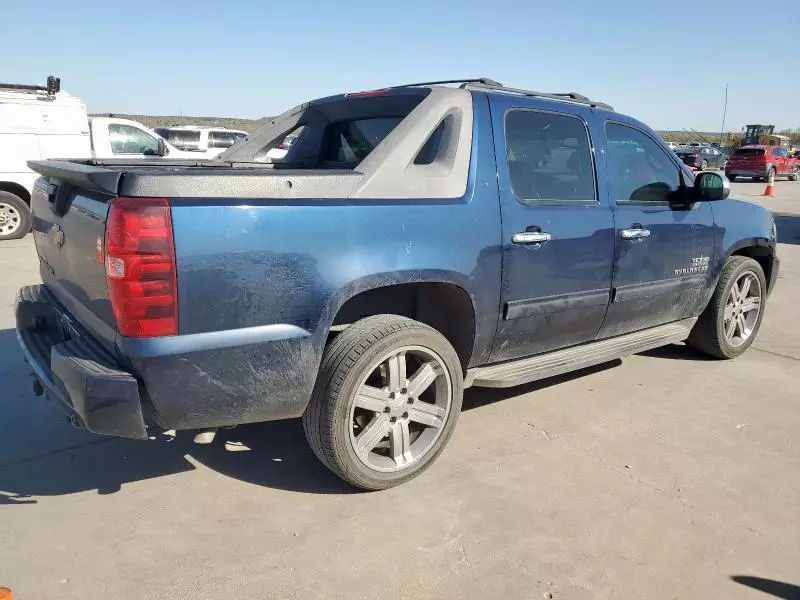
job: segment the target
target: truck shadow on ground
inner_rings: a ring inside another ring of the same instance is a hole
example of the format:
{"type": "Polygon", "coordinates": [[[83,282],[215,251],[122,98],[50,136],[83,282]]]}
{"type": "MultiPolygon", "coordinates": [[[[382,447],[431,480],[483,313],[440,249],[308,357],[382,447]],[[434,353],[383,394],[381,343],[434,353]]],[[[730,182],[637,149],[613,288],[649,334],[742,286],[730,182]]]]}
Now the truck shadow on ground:
{"type": "Polygon", "coordinates": [[[731,576],[731,580],[751,588],[761,591],[774,597],[786,600],[800,600],[800,587],[790,584],[774,580],[751,576],[738,576],[731,576]]]}
{"type": "MultiPolygon", "coordinates": [[[[205,446],[193,444],[193,432],[155,433],[146,441],[81,436],[73,446],[66,444],[55,448],[46,445],[52,423],[9,423],[13,427],[25,427],[24,448],[16,448],[17,460],[4,460],[0,452],[0,505],[29,505],[38,503],[37,498],[97,490],[97,494],[114,494],[129,483],[188,472],[205,467],[232,478],[259,486],[302,493],[327,494],[355,493],[359,491],[340,480],[317,460],[308,446],[299,419],[246,425],[231,429],[220,429],[213,443],[205,446]]],[[[462,410],[471,411],[501,400],[528,393],[619,366],[623,361],[616,360],[593,367],[513,388],[501,389],[472,388],[466,391],[462,410]]],[[[11,402],[48,402],[40,398],[18,397],[11,402]]],[[[0,335],[0,344],[17,344],[12,335],[0,335]]],[[[56,419],[56,406],[44,416],[56,419]]],[[[28,374],[19,372],[11,376],[28,378],[28,374]]],[[[2,348],[7,357],[14,349],[2,348]]],[[[18,396],[31,393],[24,391],[13,395],[18,396]]]]}
{"type": "Polygon", "coordinates": [[[794,215],[776,212],[773,215],[776,225],[778,242],[787,244],[800,245],[800,215],[794,215]]]}

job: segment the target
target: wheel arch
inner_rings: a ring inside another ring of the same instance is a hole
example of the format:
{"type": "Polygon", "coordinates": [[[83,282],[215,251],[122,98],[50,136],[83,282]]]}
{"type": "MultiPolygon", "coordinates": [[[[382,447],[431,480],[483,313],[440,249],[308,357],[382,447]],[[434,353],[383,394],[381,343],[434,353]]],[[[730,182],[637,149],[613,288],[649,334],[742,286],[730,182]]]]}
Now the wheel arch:
{"type": "Polygon", "coordinates": [[[441,333],[453,346],[465,370],[469,365],[475,350],[476,332],[476,312],[473,299],[462,284],[445,278],[418,280],[379,282],[370,277],[368,281],[350,285],[349,290],[339,302],[331,320],[329,337],[349,325],[365,317],[383,314],[393,314],[408,317],[429,325],[441,333]]]}
{"type": "Polygon", "coordinates": [[[7,192],[17,196],[21,199],[30,207],[31,196],[28,190],[23,186],[18,183],[7,181],[0,181],[0,191],[7,192]]]}

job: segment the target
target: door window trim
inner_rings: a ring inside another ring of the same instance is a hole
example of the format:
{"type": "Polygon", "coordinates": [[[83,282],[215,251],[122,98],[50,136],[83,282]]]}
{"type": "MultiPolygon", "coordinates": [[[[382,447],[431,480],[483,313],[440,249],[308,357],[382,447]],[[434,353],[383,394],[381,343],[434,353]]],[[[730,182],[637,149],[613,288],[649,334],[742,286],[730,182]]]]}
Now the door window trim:
{"type": "MultiPolygon", "coordinates": [[[[671,151],[647,132],[636,126],[619,120],[607,119],[603,126],[605,148],[607,149],[608,145],[608,140],[607,125],[612,124],[632,129],[642,134],[655,143],[678,170],[680,177],[680,190],[682,197],[686,197],[689,179],[686,172],[682,161],[678,162],[677,154],[671,151]]],[[[668,201],[654,201],[618,200],[614,198],[613,187],[609,179],[610,170],[608,167],[608,153],[605,151],[606,171],[606,181],[612,203],[618,206],[637,206],[660,207],[672,207],[679,205],[668,201]]]]}
{"type": "Polygon", "coordinates": [[[518,106],[506,108],[503,113],[503,158],[509,189],[516,202],[523,206],[598,206],[600,202],[595,149],[590,129],[586,120],[580,115],[552,110],[518,106]],[[506,127],[508,114],[515,111],[539,113],[567,117],[578,120],[583,126],[587,137],[592,171],[592,179],[594,195],[594,200],[569,200],[547,199],[527,199],[523,201],[519,199],[513,189],[509,165],[506,127]]]}

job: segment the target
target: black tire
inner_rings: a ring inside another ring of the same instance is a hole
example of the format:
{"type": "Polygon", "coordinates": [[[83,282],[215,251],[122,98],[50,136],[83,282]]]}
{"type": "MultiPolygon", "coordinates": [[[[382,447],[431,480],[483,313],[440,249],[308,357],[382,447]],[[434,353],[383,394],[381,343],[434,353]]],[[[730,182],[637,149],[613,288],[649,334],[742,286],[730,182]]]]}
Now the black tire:
{"type": "Polygon", "coordinates": [[[701,163],[700,170],[703,171],[707,170],[708,168],[708,162],[705,160],[704,159],[701,163]]]}
{"type": "MultiPolygon", "coordinates": [[[[9,206],[12,212],[16,214],[19,220],[18,225],[14,231],[9,233],[4,233],[0,230],[0,241],[5,240],[18,239],[23,237],[30,231],[31,223],[31,219],[29,207],[21,198],[14,194],[0,190],[0,210],[3,204],[9,206]]],[[[5,223],[4,218],[9,218],[0,214],[0,219],[5,223]]]]}
{"type": "Polygon", "coordinates": [[[744,353],[753,342],[757,335],[763,318],[767,291],[766,280],[761,266],[751,258],[740,256],[731,256],[726,262],[711,300],[695,325],[687,341],[689,345],[711,356],[722,359],[732,359],[744,353]],[[741,346],[732,346],[725,337],[724,324],[724,310],[733,285],[743,273],[750,271],[757,277],[761,287],[760,308],[756,321],[749,336],[741,346]]]}
{"type": "Polygon", "coordinates": [[[727,175],[728,180],[731,182],[735,182],[737,176],[735,175],[727,175]]]}
{"type": "Polygon", "coordinates": [[[800,167],[796,166],[792,166],[792,171],[789,178],[792,181],[800,181],[800,167]]]}
{"type": "Polygon", "coordinates": [[[441,453],[453,432],[461,409],[463,394],[463,373],[459,358],[452,346],[439,332],[424,324],[405,317],[394,315],[377,315],[360,320],[343,331],[329,344],[324,353],[312,397],[302,419],[305,433],[312,450],[322,463],[342,479],[365,490],[379,490],[402,484],[423,472],[441,453]],[[407,346],[420,347],[437,354],[447,372],[452,392],[449,408],[438,434],[427,450],[409,465],[399,470],[387,472],[371,468],[361,460],[354,449],[351,434],[353,427],[351,409],[357,390],[372,371],[376,362],[392,351],[407,346]]]}

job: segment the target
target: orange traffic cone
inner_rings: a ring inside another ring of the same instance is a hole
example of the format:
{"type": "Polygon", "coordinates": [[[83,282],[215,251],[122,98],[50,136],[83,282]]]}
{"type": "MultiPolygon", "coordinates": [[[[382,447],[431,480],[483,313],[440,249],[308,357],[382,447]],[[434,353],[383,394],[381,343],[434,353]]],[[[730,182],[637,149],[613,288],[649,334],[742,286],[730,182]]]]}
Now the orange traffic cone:
{"type": "Polygon", "coordinates": [[[9,588],[1,587],[0,588],[0,600],[13,600],[12,592],[9,588]]]}
{"type": "Polygon", "coordinates": [[[765,190],[763,196],[775,196],[776,194],[775,190],[774,177],[774,173],[770,172],[767,185],[765,190]]]}

